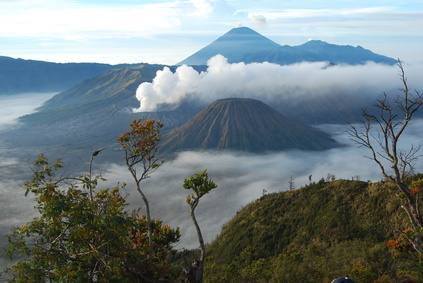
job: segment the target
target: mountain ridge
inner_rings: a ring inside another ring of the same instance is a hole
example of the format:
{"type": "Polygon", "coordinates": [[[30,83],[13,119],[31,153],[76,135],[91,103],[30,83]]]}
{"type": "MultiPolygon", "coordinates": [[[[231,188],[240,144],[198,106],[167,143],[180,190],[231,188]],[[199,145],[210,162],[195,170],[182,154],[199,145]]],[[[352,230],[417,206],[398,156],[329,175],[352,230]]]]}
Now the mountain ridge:
{"type": "MultiPolygon", "coordinates": [[[[280,45],[255,31],[249,28],[242,27],[232,29],[211,43],[174,66],[184,64],[191,65],[204,69],[208,59],[218,54],[225,56],[229,63],[243,62],[247,64],[257,62],[267,62],[285,65],[307,61],[311,62],[322,61],[328,61],[335,64],[363,64],[369,61],[387,64],[396,64],[397,60],[381,55],[376,54],[360,46],[354,47],[349,45],[343,46],[332,44],[317,40],[313,40],[298,46],[280,45]]],[[[65,91],[87,79],[92,78],[107,70],[139,65],[155,65],[145,63],[112,65],[99,63],[58,63],[0,56],[0,95],[7,94],[46,92],[58,92],[65,91]]]]}
{"type": "Polygon", "coordinates": [[[237,63],[242,62],[246,63],[265,62],[274,63],[284,65],[306,61],[310,62],[327,61],[336,64],[363,64],[370,61],[387,64],[395,64],[398,60],[381,55],[376,54],[369,50],[365,49],[360,46],[356,47],[331,44],[318,40],[313,40],[298,46],[281,45],[275,42],[247,27],[240,27],[232,29],[208,45],[176,64],[177,65],[206,65],[208,60],[212,57],[219,54],[227,58],[229,63],[237,63]],[[342,56],[347,50],[349,55],[342,56]]]}
{"type": "MultiPolygon", "coordinates": [[[[206,278],[213,278],[212,282],[242,282],[247,279],[256,282],[328,282],[342,275],[348,275],[358,282],[398,282],[393,280],[401,269],[397,261],[391,257],[391,253],[385,242],[394,238],[409,224],[400,206],[400,202],[387,181],[374,183],[355,180],[326,180],[322,179],[298,189],[266,194],[239,210],[228,223],[222,226],[221,232],[209,245],[207,249],[208,259],[206,263],[206,278]]],[[[401,257],[400,264],[404,264],[407,260],[401,257]]]]}
{"type": "Polygon", "coordinates": [[[34,60],[29,60],[4,56],[0,56],[0,95],[5,94],[9,94],[35,92],[56,92],[63,91],[79,83],[84,80],[100,74],[104,71],[111,69],[126,67],[137,64],[122,64],[114,65],[99,63],[58,63],[34,60]]]}
{"type": "Polygon", "coordinates": [[[335,64],[348,64],[353,65],[360,64],[364,64],[369,61],[372,61],[376,63],[383,63],[392,65],[398,63],[398,60],[393,59],[383,55],[376,54],[371,51],[360,46],[359,45],[355,47],[350,45],[338,45],[329,43],[319,40],[311,40],[299,46],[295,46],[295,48],[308,51],[316,54],[321,59],[331,58],[330,61],[335,64]]]}
{"type": "Polygon", "coordinates": [[[56,147],[66,146],[70,151],[81,148],[88,144],[94,144],[98,146],[108,146],[113,147],[117,137],[122,134],[132,120],[147,116],[152,119],[165,121],[165,129],[171,128],[181,125],[201,110],[193,104],[189,108],[183,103],[171,111],[162,111],[151,113],[135,113],[131,110],[139,103],[135,96],[136,89],[142,82],[150,81],[154,78],[156,71],[161,69],[162,65],[153,65],[143,64],[137,66],[108,70],[94,78],[89,79],[77,85],[70,89],[55,96],[39,108],[37,112],[23,116],[19,118],[20,126],[2,133],[1,139],[16,148],[25,148],[31,145],[47,147],[58,146],[56,147]],[[121,82],[116,85],[116,81],[121,82]]]}

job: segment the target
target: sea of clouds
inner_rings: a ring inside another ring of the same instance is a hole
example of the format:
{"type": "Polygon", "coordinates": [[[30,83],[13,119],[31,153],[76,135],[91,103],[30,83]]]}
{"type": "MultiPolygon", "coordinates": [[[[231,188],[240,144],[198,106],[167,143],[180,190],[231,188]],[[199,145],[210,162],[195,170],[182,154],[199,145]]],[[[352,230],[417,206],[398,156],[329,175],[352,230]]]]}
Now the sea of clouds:
{"type": "MultiPolygon", "coordinates": [[[[153,216],[161,219],[172,226],[181,228],[182,238],[178,248],[189,248],[198,247],[196,235],[189,213],[189,206],[185,203],[185,199],[189,192],[182,187],[183,180],[202,170],[207,169],[209,176],[219,187],[202,198],[196,212],[206,242],[212,241],[220,231],[223,225],[233,218],[240,209],[265,194],[284,191],[289,189],[289,182],[293,179],[295,189],[307,185],[310,181],[315,182],[333,176],[337,179],[359,179],[365,181],[378,181],[382,179],[380,171],[376,164],[368,158],[369,152],[364,148],[360,148],[351,140],[346,132],[347,126],[343,125],[320,125],[321,129],[332,133],[334,138],[345,145],[344,147],[318,152],[308,151],[293,151],[277,152],[259,155],[238,153],[182,152],[175,159],[166,161],[151,177],[143,182],[143,188],[150,201],[153,216]]],[[[108,164],[100,169],[111,184],[131,178],[125,167],[119,164],[108,164]]],[[[423,136],[423,120],[416,120],[403,139],[404,149],[411,143],[418,144],[423,136]]],[[[128,200],[134,207],[140,206],[144,207],[143,202],[128,180],[128,189],[131,194],[128,200]]],[[[419,160],[415,165],[416,169],[420,172],[423,167],[423,160],[419,160]]]]}
{"type": "Polygon", "coordinates": [[[34,112],[37,107],[41,106],[43,102],[53,97],[56,93],[21,93],[23,94],[4,95],[0,95],[0,131],[4,130],[16,125],[18,122],[17,118],[23,115],[29,114],[34,112]]]}
{"type": "MultiPolygon", "coordinates": [[[[190,151],[179,153],[174,159],[168,160],[149,178],[142,182],[142,187],[150,202],[153,217],[161,219],[172,227],[181,227],[182,237],[177,249],[198,247],[196,235],[185,199],[189,192],[182,187],[183,180],[204,169],[208,169],[209,177],[219,186],[215,190],[204,196],[196,210],[196,214],[206,242],[212,241],[218,234],[223,226],[243,207],[265,194],[289,190],[289,182],[293,179],[295,189],[313,182],[332,176],[338,179],[360,179],[366,181],[378,181],[382,179],[379,169],[375,163],[365,157],[368,153],[364,148],[360,148],[349,139],[345,125],[320,125],[321,129],[332,133],[334,138],[346,146],[324,151],[293,151],[277,152],[259,155],[255,154],[227,152],[228,153],[194,152],[190,151]]],[[[23,180],[16,179],[16,169],[23,176],[30,177],[30,169],[26,162],[11,158],[0,162],[2,173],[0,184],[2,196],[0,203],[1,227],[3,232],[13,225],[23,224],[34,216],[34,203],[32,197],[24,197],[24,191],[21,185],[23,180]]],[[[145,206],[133,184],[131,176],[122,162],[110,163],[102,163],[102,152],[94,161],[94,173],[100,173],[108,180],[98,187],[111,187],[123,182],[128,183],[124,193],[130,193],[127,200],[130,204],[129,209],[141,208],[141,212],[145,212],[145,206]]],[[[423,120],[416,120],[404,137],[404,145],[420,142],[423,135],[423,120]]],[[[423,159],[416,164],[416,169],[420,171],[423,166],[423,159]]]]}

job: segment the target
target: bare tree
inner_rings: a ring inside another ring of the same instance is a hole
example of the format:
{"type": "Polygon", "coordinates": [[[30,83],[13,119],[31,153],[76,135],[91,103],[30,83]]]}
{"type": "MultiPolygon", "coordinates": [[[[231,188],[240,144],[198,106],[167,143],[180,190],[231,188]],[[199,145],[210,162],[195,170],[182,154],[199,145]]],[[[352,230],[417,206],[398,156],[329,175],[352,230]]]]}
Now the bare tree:
{"type": "Polygon", "coordinates": [[[294,179],[291,175],[289,182],[288,183],[289,189],[290,191],[295,189],[295,184],[294,179]]]}
{"type": "Polygon", "coordinates": [[[420,259],[423,253],[421,234],[421,229],[423,226],[423,220],[420,209],[420,203],[421,199],[420,194],[416,194],[409,188],[406,178],[413,173],[413,167],[416,161],[419,157],[418,153],[423,143],[416,144],[411,144],[407,150],[400,147],[399,143],[405,131],[417,112],[423,104],[423,94],[415,90],[410,90],[408,86],[403,66],[400,60],[398,61],[399,73],[402,84],[399,95],[393,97],[389,96],[385,93],[382,99],[377,100],[374,106],[376,111],[370,113],[366,108],[362,113],[363,120],[359,126],[351,125],[348,131],[352,140],[368,149],[372,155],[367,157],[376,162],[379,167],[384,178],[388,181],[394,184],[400,198],[402,207],[406,213],[414,232],[412,237],[405,235],[420,259]]]}

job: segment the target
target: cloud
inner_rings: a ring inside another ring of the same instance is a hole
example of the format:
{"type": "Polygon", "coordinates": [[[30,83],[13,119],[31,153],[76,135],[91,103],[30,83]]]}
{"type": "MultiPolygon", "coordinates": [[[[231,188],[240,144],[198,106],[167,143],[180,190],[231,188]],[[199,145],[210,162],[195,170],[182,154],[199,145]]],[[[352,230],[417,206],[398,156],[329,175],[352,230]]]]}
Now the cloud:
{"type": "Polygon", "coordinates": [[[250,20],[250,23],[254,26],[260,27],[264,27],[267,23],[267,18],[261,15],[251,15],[249,16],[250,20]]]}
{"type": "MultiPolygon", "coordinates": [[[[166,223],[173,227],[181,227],[182,239],[176,248],[198,248],[197,236],[189,214],[189,208],[185,201],[185,197],[189,192],[182,187],[183,180],[204,169],[208,170],[209,176],[219,187],[202,198],[196,210],[196,214],[206,242],[212,241],[220,231],[223,225],[233,218],[240,209],[260,197],[265,193],[270,193],[284,191],[289,189],[289,182],[292,178],[297,189],[309,183],[309,175],[314,183],[322,179],[326,179],[328,175],[333,175],[337,179],[352,179],[358,177],[364,181],[378,181],[382,179],[379,169],[375,163],[369,159],[364,157],[368,152],[351,141],[346,133],[347,125],[321,125],[320,128],[332,134],[334,138],[347,145],[346,147],[317,152],[293,151],[278,152],[263,155],[235,153],[189,152],[182,152],[175,159],[166,161],[158,170],[142,183],[142,187],[149,200],[153,217],[162,219],[166,223]]],[[[124,178],[128,184],[127,189],[131,194],[128,200],[132,207],[141,207],[145,213],[143,202],[131,183],[131,179],[127,169],[120,165],[114,164],[108,164],[100,169],[109,182],[114,183],[124,178]]],[[[403,138],[405,145],[420,140],[423,133],[423,120],[415,120],[403,138]]],[[[419,173],[423,167],[423,159],[416,164],[416,168],[419,173]]]]}
{"type": "Polygon", "coordinates": [[[196,9],[196,13],[195,11],[194,15],[199,16],[208,16],[213,13],[213,5],[215,1],[203,0],[190,0],[190,2],[196,9]]]}
{"type": "Polygon", "coordinates": [[[56,2],[39,0],[35,1],[27,1],[0,3],[0,23],[9,28],[0,31],[0,36],[17,37],[42,37],[57,38],[69,40],[92,38],[104,38],[117,37],[124,38],[129,36],[144,37],[154,34],[167,33],[171,30],[177,30],[182,26],[194,21],[200,21],[205,18],[216,17],[221,13],[226,14],[232,10],[223,0],[201,0],[169,1],[158,3],[140,4],[125,2],[118,5],[103,4],[93,5],[85,2],[65,1],[56,2]]]}
{"type": "MultiPolygon", "coordinates": [[[[408,33],[412,31],[421,34],[418,29],[421,19],[415,10],[408,11],[406,5],[385,7],[381,6],[369,7],[364,4],[345,7],[333,7],[314,9],[304,9],[300,7],[305,3],[300,3],[296,6],[301,8],[282,9],[280,5],[270,7],[266,5],[256,6],[250,3],[237,3],[235,8],[225,0],[201,0],[161,1],[157,3],[140,4],[133,1],[94,4],[81,1],[68,1],[23,0],[21,1],[0,1],[0,24],[9,28],[0,31],[0,36],[17,37],[38,37],[68,39],[77,39],[111,37],[144,36],[169,32],[187,28],[186,33],[190,30],[197,30],[199,26],[203,27],[207,25],[216,24],[223,26],[230,26],[239,21],[247,22],[249,18],[262,23],[264,19],[275,28],[282,24],[286,27],[294,23],[288,23],[287,19],[298,21],[295,30],[300,25],[313,23],[316,27],[346,30],[338,22],[373,22],[372,28],[379,22],[378,29],[388,26],[392,26],[393,19],[401,19],[401,21],[394,21],[398,31],[402,30],[408,33]]],[[[366,33],[372,30],[368,25],[360,24],[355,27],[366,33]]]]}
{"type": "MultiPolygon", "coordinates": [[[[304,98],[314,98],[337,93],[348,96],[352,99],[357,99],[352,95],[368,99],[369,92],[379,96],[385,91],[395,90],[401,86],[398,75],[398,67],[372,63],[357,66],[341,65],[328,67],[327,63],[323,62],[315,63],[304,63],[285,66],[268,63],[254,63],[250,64],[240,63],[230,64],[222,55],[217,55],[208,61],[208,67],[206,72],[197,72],[191,67],[185,65],[178,67],[174,73],[168,68],[158,71],[152,83],[142,83],[137,90],[136,96],[140,103],[140,108],[135,111],[154,111],[160,103],[177,103],[185,98],[195,97],[209,103],[221,98],[238,97],[255,98],[264,102],[269,103],[276,97],[290,102],[304,98]]],[[[419,89],[423,89],[423,83],[416,77],[423,72],[423,66],[412,66],[405,65],[406,74],[409,78],[409,85],[419,89]]]]}
{"type": "MultiPolygon", "coordinates": [[[[171,160],[166,160],[162,166],[147,179],[142,182],[142,188],[149,201],[153,218],[159,218],[172,227],[180,227],[182,235],[181,242],[177,245],[177,249],[198,247],[197,236],[189,214],[189,207],[184,201],[189,192],[182,187],[183,180],[204,169],[208,170],[209,176],[219,187],[202,198],[196,210],[196,215],[206,242],[211,242],[221,230],[222,226],[234,217],[240,209],[265,194],[288,190],[291,177],[296,189],[308,184],[310,174],[313,183],[332,174],[338,179],[351,179],[358,175],[362,181],[380,181],[382,177],[376,164],[365,157],[368,153],[364,148],[360,148],[350,140],[346,133],[347,125],[320,125],[319,128],[328,132],[339,142],[346,144],[346,147],[317,152],[295,151],[277,152],[263,155],[242,153],[182,152],[171,160]]],[[[0,226],[5,234],[12,225],[21,225],[33,217],[33,203],[30,197],[25,198],[20,179],[29,178],[30,171],[16,157],[0,163],[0,191],[2,195],[0,210],[1,221],[0,226]],[[16,176],[15,180],[10,176],[16,176]]],[[[123,164],[110,163],[98,164],[94,163],[94,174],[100,173],[107,179],[107,183],[100,183],[98,188],[115,186],[119,182],[127,182],[126,191],[130,193],[128,200],[130,209],[141,207],[141,212],[145,213],[144,203],[134,187],[131,176],[123,164]]],[[[404,146],[420,142],[423,135],[423,120],[413,120],[402,139],[404,146]]],[[[423,172],[423,158],[416,163],[416,172],[423,172]]]]}
{"type": "Polygon", "coordinates": [[[22,94],[6,95],[0,96],[0,131],[4,130],[13,126],[17,124],[17,118],[26,114],[30,114],[31,113],[44,102],[55,95],[57,93],[33,93],[31,94],[22,94]]]}
{"type": "Polygon", "coordinates": [[[2,158],[0,161],[0,167],[7,167],[11,166],[16,165],[20,162],[19,161],[17,158],[9,157],[7,158],[2,158]]]}
{"type": "Polygon", "coordinates": [[[254,15],[261,15],[267,19],[269,25],[281,27],[297,29],[301,26],[312,26],[320,31],[326,30],[320,34],[324,35],[329,30],[332,35],[342,33],[354,35],[358,33],[369,35],[377,33],[375,32],[386,33],[386,26],[392,27],[389,32],[390,34],[401,35],[401,30],[410,35],[422,34],[418,29],[419,24],[422,20],[417,18],[421,15],[421,11],[414,9],[411,5],[389,6],[376,6],[370,7],[364,4],[350,5],[344,5],[342,4],[338,7],[333,5],[327,6],[321,4],[316,8],[301,8],[301,4],[294,8],[287,8],[275,7],[274,9],[260,8],[242,10],[247,13],[250,17],[254,15]]]}

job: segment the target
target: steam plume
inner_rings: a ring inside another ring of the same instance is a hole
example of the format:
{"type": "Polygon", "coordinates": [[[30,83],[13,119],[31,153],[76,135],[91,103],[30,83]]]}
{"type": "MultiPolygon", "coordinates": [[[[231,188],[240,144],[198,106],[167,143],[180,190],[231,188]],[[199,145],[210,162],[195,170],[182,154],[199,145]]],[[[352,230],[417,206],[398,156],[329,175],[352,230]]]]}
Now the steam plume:
{"type": "MultiPolygon", "coordinates": [[[[133,111],[140,112],[154,111],[160,103],[176,104],[185,98],[193,96],[203,100],[203,102],[210,103],[218,99],[232,97],[243,97],[254,98],[269,103],[276,97],[283,95],[285,99],[299,99],[309,96],[324,96],[335,92],[352,94],[364,93],[363,89],[369,89],[376,95],[380,95],[385,91],[396,90],[400,85],[397,66],[391,66],[373,63],[355,66],[345,65],[330,66],[327,62],[311,63],[307,62],[283,66],[266,62],[262,63],[236,63],[230,64],[224,56],[217,55],[208,61],[207,71],[199,72],[188,66],[184,65],[178,67],[174,73],[167,67],[158,72],[152,83],[142,83],[137,90],[136,96],[141,106],[133,111]]],[[[409,78],[410,85],[421,90],[423,83],[416,77],[423,72],[422,66],[405,66],[406,74],[409,78]]]]}

